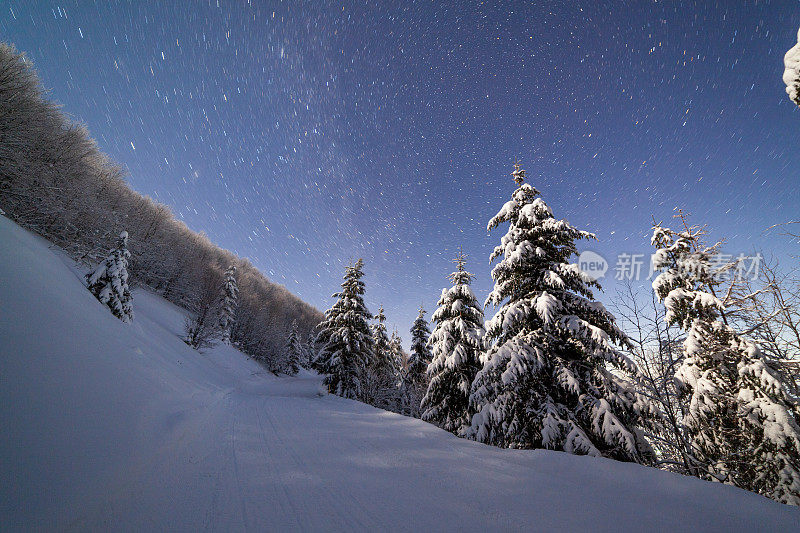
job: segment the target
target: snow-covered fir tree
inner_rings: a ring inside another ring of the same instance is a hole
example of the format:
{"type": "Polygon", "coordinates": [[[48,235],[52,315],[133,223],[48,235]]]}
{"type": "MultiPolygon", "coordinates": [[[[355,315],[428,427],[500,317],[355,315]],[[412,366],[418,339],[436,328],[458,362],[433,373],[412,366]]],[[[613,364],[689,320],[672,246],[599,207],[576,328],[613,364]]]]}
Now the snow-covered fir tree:
{"type": "Polygon", "coordinates": [[[404,374],[407,357],[402,347],[402,340],[396,330],[394,330],[390,338],[391,359],[394,371],[395,386],[399,388],[404,374]]]}
{"type": "Polygon", "coordinates": [[[729,270],[730,265],[717,261],[718,243],[707,247],[702,242],[703,230],[685,223],[683,229],[678,231],[656,225],[651,242],[658,249],[653,258],[653,267],[662,271],[653,282],[653,288],[665,306],[667,323],[677,325],[687,333],[684,345],[684,361],[674,376],[679,392],[689,398],[689,409],[683,420],[689,436],[693,455],[706,478],[738,486],[787,504],[800,505],[800,408],[790,396],[780,374],[769,366],[758,346],[735,329],[733,315],[727,307],[730,292],[722,287],[721,271],[729,270]]]}
{"type": "Polygon", "coordinates": [[[576,240],[593,238],[592,234],[578,230],[565,221],[556,219],[535,188],[524,182],[526,173],[516,163],[513,176],[518,186],[511,198],[488,224],[489,230],[507,221],[511,225],[489,260],[503,256],[492,272],[495,285],[486,302],[500,308],[487,326],[487,336],[493,343],[484,357],[484,365],[472,385],[470,403],[475,412],[467,435],[482,442],[513,448],[544,448],[631,461],[644,461],[651,449],[637,426],[653,408],[621,375],[635,371],[635,365],[616,349],[614,343],[626,342],[625,334],[615,325],[615,319],[600,303],[593,300],[592,288],[599,288],[599,284],[569,260],[576,255],[576,240]],[[612,374],[609,365],[620,372],[612,374]]]}
{"type": "Polygon", "coordinates": [[[312,368],[315,359],[315,355],[314,338],[313,334],[309,334],[305,342],[301,344],[303,351],[303,357],[301,366],[307,369],[312,368]]]}
{"type": "Polygon", "coordinates": [[[113,315],[127,323],[133,319],[132,298],[128,284],[128,274],[127,270],[130,254],[127,248],[128,233],[124,230],[119,236],[115,247],[101,264],[92,272],[85,277],[88,288],[99,301],[109,307],[113,315]]]}
{"type": "Polygon", "coordinates": [[[425,313],[424,307],[420,306],[418,317],[415,320],[410,331],[412,337],[411,352],[405,370],[402,375],[401,386],[401,395],[404,414],[418,418],[421,416],[420,404],[427,388],[427,369],[432,357],[428,341],[430,334],[428,324],[424,317],[425,313]]]}
{"type": "Polygon", "coordinates": [[[231,330],[233,323],[238,295],[238,286],[236,278],[236,266],[232,265],[225,271],[222,302],[221,302],[219,323],[221,330],[221,341],[230,345],[231,330]]]}
{"type": "Polygon", "coordinates": [[[799,29],[797,41],[794,46],[786,52],[784,59],[785,71],[784,69],[783,80],[786,87],[786,91],[789,97],[795,105],[800,106],[800,31],[799,29]]]}
{"type": "Polygon", "coordinates": [[[289,334],[286,341],[284,358],[285,364],[285,372],[290,375],[296,375],[299,371],[304,354],[299,335],[297,322],[296,320],[292,322],[289,334]]]}
{"type": "Polygon", "coordinates": [[[457,268],[449,277],[453,287],[443,290],[437,309],[432,316],[432,320],[436,325],[429,339],[429,344],[432,350],[432,361],[427,370],[429,385],[421,403],[422,419],[432,423],[448,431],[458,434],[470,424],[469,399],[471,383],[482,367],[480,357],[483,348],[484,318],[482,309],[471,289],[470,283],[474,276],[465,270],[465,256],[460,250],[455,261],[457,268]]]}
{"type": "Polygon", "coordinates": [[[365,395],[364,400],[374,406],[388,410],[397,410],[398,394],[396,383],[396,366],[394,362],[394,355],[385,324],[386,319],[382,305],[375,317],[375,321],[371,326],[372,334],[374,341],[374,349],[365,370],[365,395]]]}
{"type": "Polygon", "coordinates": [[[411,346],[411,352],[408,366],[409,368],[409,374],[414,382],[422,383],[427,381],[426,372],[432,358],[431,351],[428,342],[430,335],[430,330],[425,317],[426,312],[421,305],[418,316],[415,320],[410,331],[412,337],[411,346]]]}
{"type": "Polygon", "coordinates": [[[375,317],[375,321],[371,326],[374,343],[375,363],[375,367],[386,367],[390,372],[394,373],[394,365],[391,360],[393,356],[391,350],[390,342],[385,323],[386,317],[382,305],[375,317]]]}
{"type": "Polygon", "coordinates": [[[324,382],[330,392],[347,398],[362,399],[362,379],[365,367],[373,352],[373,341],[369,323],[371,316],[364,303],[363,260],[359,259],[355,264],[347,267],[341,291],[333,295],[337,300],[330,310],[326,311],[326,317],[318,327],[319,331],[316,342],[321,348],[316,365],[319,371],[326,375],[324,382]]]}

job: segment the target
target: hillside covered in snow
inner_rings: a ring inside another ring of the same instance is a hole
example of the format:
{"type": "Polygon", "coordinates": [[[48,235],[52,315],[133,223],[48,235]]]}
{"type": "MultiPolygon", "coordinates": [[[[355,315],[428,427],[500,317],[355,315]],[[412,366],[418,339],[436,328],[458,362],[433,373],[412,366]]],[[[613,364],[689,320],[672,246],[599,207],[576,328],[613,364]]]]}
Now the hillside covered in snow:
{"type": "Polygon", "coordinates": [[[134,291],[135,318],[130,325],[117,320],[84,288],[81,269],[43,240],[0,216],[0,506],[0,530],[275,530],[462,530],[791,531],[800,525],[800,512],[751,493],[635,465],[556,452],[503,450],[461,439],[424,422],[321,393],[320,378],[308,372],[292,378],[273,376],[238,351],[222,345],[201,354],[181,342],[184,311],[143,290],[134,291]]]}

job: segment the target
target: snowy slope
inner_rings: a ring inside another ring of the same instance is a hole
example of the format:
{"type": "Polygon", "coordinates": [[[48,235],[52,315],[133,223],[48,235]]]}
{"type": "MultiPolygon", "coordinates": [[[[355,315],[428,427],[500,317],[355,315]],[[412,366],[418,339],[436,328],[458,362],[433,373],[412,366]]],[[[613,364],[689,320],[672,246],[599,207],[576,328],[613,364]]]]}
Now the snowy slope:
{"type": "Polygon", "coordinates": [[[800,529],[800,512],[749,493],[628,464],[544,451],[508,451],[458,439],[427,424],[332,396],[319,396],[319,377],[308,374],[295,378],[274,378],[234,349],[219,347],[203,355],[188,348],[179,339],[182,311],[141,289],[134,294],[134,322],[128,326],[113,317],[85,290],[71,261],[0,215],[0,530],[38,529],[79,530],[443,530],[630,530],[787,531],[800,529]]]}

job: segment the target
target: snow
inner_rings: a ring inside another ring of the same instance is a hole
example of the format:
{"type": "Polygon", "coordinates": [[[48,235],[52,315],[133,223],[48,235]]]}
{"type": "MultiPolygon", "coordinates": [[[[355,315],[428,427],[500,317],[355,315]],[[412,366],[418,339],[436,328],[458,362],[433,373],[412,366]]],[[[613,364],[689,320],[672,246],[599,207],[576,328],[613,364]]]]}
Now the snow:
{"type": "Polygon", "coordinates": [[[502,450],[458,438],[431,425],[320,392],[321,378],[303,371],[297,376],[276,378],[231,347],[222,344],[202,354],[180,341],[184,312],[144,290],[135,291],[136,320],[127,325],[118,320],[82,286],[82,270],[41,240],[0,217],[0,504],[0,529],[91,530],[469,530],[652,531],[656,530],[795,531],[800,512],[745,491],[616,461],[546,451],[502,450]]]}
{"type": "Polygon", "coordinates": [[[798,32],[798,42],[790,49],[786,53],[784,59],[785,70],[783,76],[783,80],[786,86],[786,91],[792,101],[796,103],[800,100],[800,95],[798,95],[798,89],[800,86],[800,29],[798,32]]]}

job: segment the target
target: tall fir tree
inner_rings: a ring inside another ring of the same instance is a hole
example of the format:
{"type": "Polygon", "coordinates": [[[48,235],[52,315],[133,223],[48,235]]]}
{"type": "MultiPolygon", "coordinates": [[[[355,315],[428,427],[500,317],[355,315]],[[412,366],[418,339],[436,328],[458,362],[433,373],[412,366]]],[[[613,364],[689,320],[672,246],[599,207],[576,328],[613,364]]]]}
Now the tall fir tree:
{"type": "Polygon", "coordinates": [[[359,259],[355,264],[347,267],[341,291],[333,295],[337,300],[330,310],[326,311],[326,317],[318,328],[319,332],[316,342],[321,348],[316,365],[318,370],[326,376],[324,382],[330,392],[347,398],[362,399],[362,380],[366,365],[374,349],[372,335],[369,325],[371,316],[364,303],[363,260],[359,259]]]}
{"type": "Polygon", "coordinates": [[[455,260],[458,269],[449,275],[453,287],[443,290],[437,309],[432,316],[432,320],[436,325],[428,341],[432,351],[432,361],[427,370],[429,383],[421,404],[422,419],[453,433],[461,434],[470,422],[469,398],[471,384],[482,367],[480,357],[483,348],[484,322],[483,311],[471,289],[470,283],[474,276],[465,270],[465,256],[460,250],[455,260]]]}
{"type": "Polygon", "coordinates": [[[304,354],[299,335],[297,322],[296,320],[292,322],[289,334],[286,341],[284,358],[285,362],[285,372],[290,375],[296,375],[299,371],[304,354]]]}
{"type": "Polygon", "coordinates": [[[128,274],[127,270],[130,254],[127,249],[128,233],[124,230],[119,236],[115,247],[101,264],[92,272],[85,277],[88,288],[97,299],[109,308],[114,316],[127,323],[133,319],[132,298],[128,284],[128,274]]]}
{"type": "Polygon", "coordinates": [[[689,409],[683,420],[690,439],[692,455],[706,478],[737,486],[788,504],[800,506],[800,407],[790,396],[780,374],[769,366],[758,346],[734,329],[732,316],[724,301],[731,292],[722,287],[721,272],[730,271],[732,265],[718,261],[718,245],[706,246],[702,243],[703,229],[688,226],[681,213],[684,226],[681,232],[655,225],[651,243],[658,249],[653,258],[653,267],[662,271],[653,282],[653,288],[665,306],[667,323],[677,325],[687,333],[683,348],[685,357],[675,376],[679,392],[689,399],[689,409]]]}
{"type": "Polygon", "coordinates": [[[411,352],[401,382],[401,394],[404,414],[418,418],[421,414],[420,404],[427,387],[427,369],[432,357],[428,342],[430,331],[425,316],[425,309],[421,305],[418,316],[415,320],[410,331],[412,337],[411,346],[411,352]]]}
{"type": "Polygon", "coordinates": [[[489,261],[502,257],[491,273],[496,285],[485,302],[499,308],[487,327],[487,338],[493,341],[471,389],[470,403],[475,411],[468,436],[483,442],[509,448],[544,448],[631,461],[645,461],[651,450],[637,425],[655,407],[634,392],[632,385],[619,374],[635,371],[635,365],[615,348],[614,343],[626,343],[626,337],[615,324],[615,319],[600,303],[593,300],[592,288],[599,288],[599,284],[569,260],[577,254],[575,241],[595,238],[592,234],[578,230],[565,221],[556,219],[535,188],[525,182],[525,171],[516,163],[512,175],[518,186],[511,199],[488,224],[489,230],[507,221],[511,225],[489,261]],[[606,365],[616,368],[621,373],[612,373],[606,365]]]}
{"type": "Polygon", "coordinates": [[[231,329],[233,325],[239,290],[236,278],[236,265],[231,265],[225,272],[224,280],[222,301],[220,309],[220,316],[219,323],[221,330],[221,340],[226,344],[230,344],[231,338],[231,329]]]}

